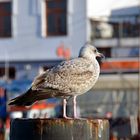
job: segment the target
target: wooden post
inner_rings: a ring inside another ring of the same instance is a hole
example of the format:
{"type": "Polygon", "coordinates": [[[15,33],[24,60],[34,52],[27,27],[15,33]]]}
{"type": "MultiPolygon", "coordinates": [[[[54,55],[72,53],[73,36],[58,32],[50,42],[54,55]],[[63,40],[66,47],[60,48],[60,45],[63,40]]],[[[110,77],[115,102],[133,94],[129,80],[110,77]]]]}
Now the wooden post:
{"type": "Polygon", "coordinates": [[[109,140],[109,124],[107,120],[95,119],[96,120],[87,119],[83,120],[85,119],[15,119],[11,121],[10,136],[10,140],[109,140]]]}

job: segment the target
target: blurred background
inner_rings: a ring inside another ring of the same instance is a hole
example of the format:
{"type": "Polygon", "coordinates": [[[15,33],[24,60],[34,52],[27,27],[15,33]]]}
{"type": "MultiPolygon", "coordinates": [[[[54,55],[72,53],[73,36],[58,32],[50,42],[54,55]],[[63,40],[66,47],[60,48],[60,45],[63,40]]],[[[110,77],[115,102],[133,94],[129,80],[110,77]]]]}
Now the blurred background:
{"type": "MultiPolygon", "coordinates": [[[[9,140],[10,120],[14,118],[36,118],[41,117],[51,118],[62,117],[62,105],[60,99],[51,99],[42,101],[35,104],[31,107],[27,109],[22,107],[11,107],[7,106],[7,101],[25,92],[29,87],[35,76],[47,69],[50,68],[64,60],[67,60],[78,56],[79,50],[87,41],[96,46],[107,58],[103,60],[99,60],[101,68],[101,74],[99,79],[93,89],[88,92],[88,93],[78,97],[78,112],[80,117],[95,118],[107,118],[110,122],[110,140],[140,140],[140,0],[103,0],[105,1],[97,0],[26,0],[22,1],[18,0],[0,0],[0,140],[9,140]]],[[[68,106],[68,114],[72,116],[71,104],[71,100],[68,106]]]]}

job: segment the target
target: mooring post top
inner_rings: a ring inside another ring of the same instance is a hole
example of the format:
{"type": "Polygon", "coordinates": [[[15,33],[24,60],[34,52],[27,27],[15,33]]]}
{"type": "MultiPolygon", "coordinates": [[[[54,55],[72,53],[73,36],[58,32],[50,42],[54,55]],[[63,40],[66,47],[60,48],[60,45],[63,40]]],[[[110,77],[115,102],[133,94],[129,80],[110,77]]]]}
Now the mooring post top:
{"type": "Polygon", "coordinates": [[[10,140],[55,140],[71,140],[72,138],[75,140],[108,140],[109,138],[109,125],[108,120],[102,119],[41,119],[37,118],[39,119],[15,119],[11,121],[11,125],[10,140]]]}
{"type": "Polygon", "coordinates": [[[80,121],[78,122],[82,121],[93,122],[97,123],[106,122],[107,124],[108,120],[106,119],[97,119],[83,118],[79,118],[77,119],[73,118],[69,119],[61,118],[14,118],[16,119],[12,119],[11,122],[16,121],[53,121],[60,122],[58,121],[62,122],[60,121],[64,122],[62,121],[67,122],[69,122],[80,121]]]}

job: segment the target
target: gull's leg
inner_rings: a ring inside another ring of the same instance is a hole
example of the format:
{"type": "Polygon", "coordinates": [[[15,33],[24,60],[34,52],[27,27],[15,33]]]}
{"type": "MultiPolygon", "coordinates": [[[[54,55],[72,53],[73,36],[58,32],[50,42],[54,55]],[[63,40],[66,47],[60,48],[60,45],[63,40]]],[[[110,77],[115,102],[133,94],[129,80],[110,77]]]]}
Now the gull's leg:
{"type": "Polygon", "coordinates": [[[63,118],[70,119],[72,118],[68,117],[67,117],[66,113],[67,101],[64,97],[63,102],[63,118]]]}
{"type": "Polygon", "coordinates": [[[73,98],[73,106],[74,114],[74,118],[77,119],[86,120],[86,119],[78,117],[77,114],[77,104],[76,100],[77,96],[76,94],[73,98]]]}
{"type": "Polygon", "coordinates": [[[66,114],[66,110],[67,102],[65,98],[63,100],[63,117],[66,118],[67,117],[66,114]]]}
{"type": "Polygon", "coordinates": [[[74,114],[74,118],[78,118],[77,113],[77,105],[76,100],[77,96],[75,95],[73,98],[73,106],[74,114]]]}

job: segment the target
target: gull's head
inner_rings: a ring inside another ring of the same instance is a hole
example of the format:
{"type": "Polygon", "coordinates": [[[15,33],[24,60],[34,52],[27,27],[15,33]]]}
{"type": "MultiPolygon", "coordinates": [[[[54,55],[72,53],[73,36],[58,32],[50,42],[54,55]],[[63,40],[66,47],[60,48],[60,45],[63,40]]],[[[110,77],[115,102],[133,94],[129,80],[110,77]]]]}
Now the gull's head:
{"type": "Polygon", "coordinates": [[[85,46],[81,48],[79,55],[79,57],[82,57],[87,59],[94,60],[97,58],[95,57],[104,57],[104,55],[103,54],[98,52],[97,48],[89,44],[86,44],[85,46]]]}

